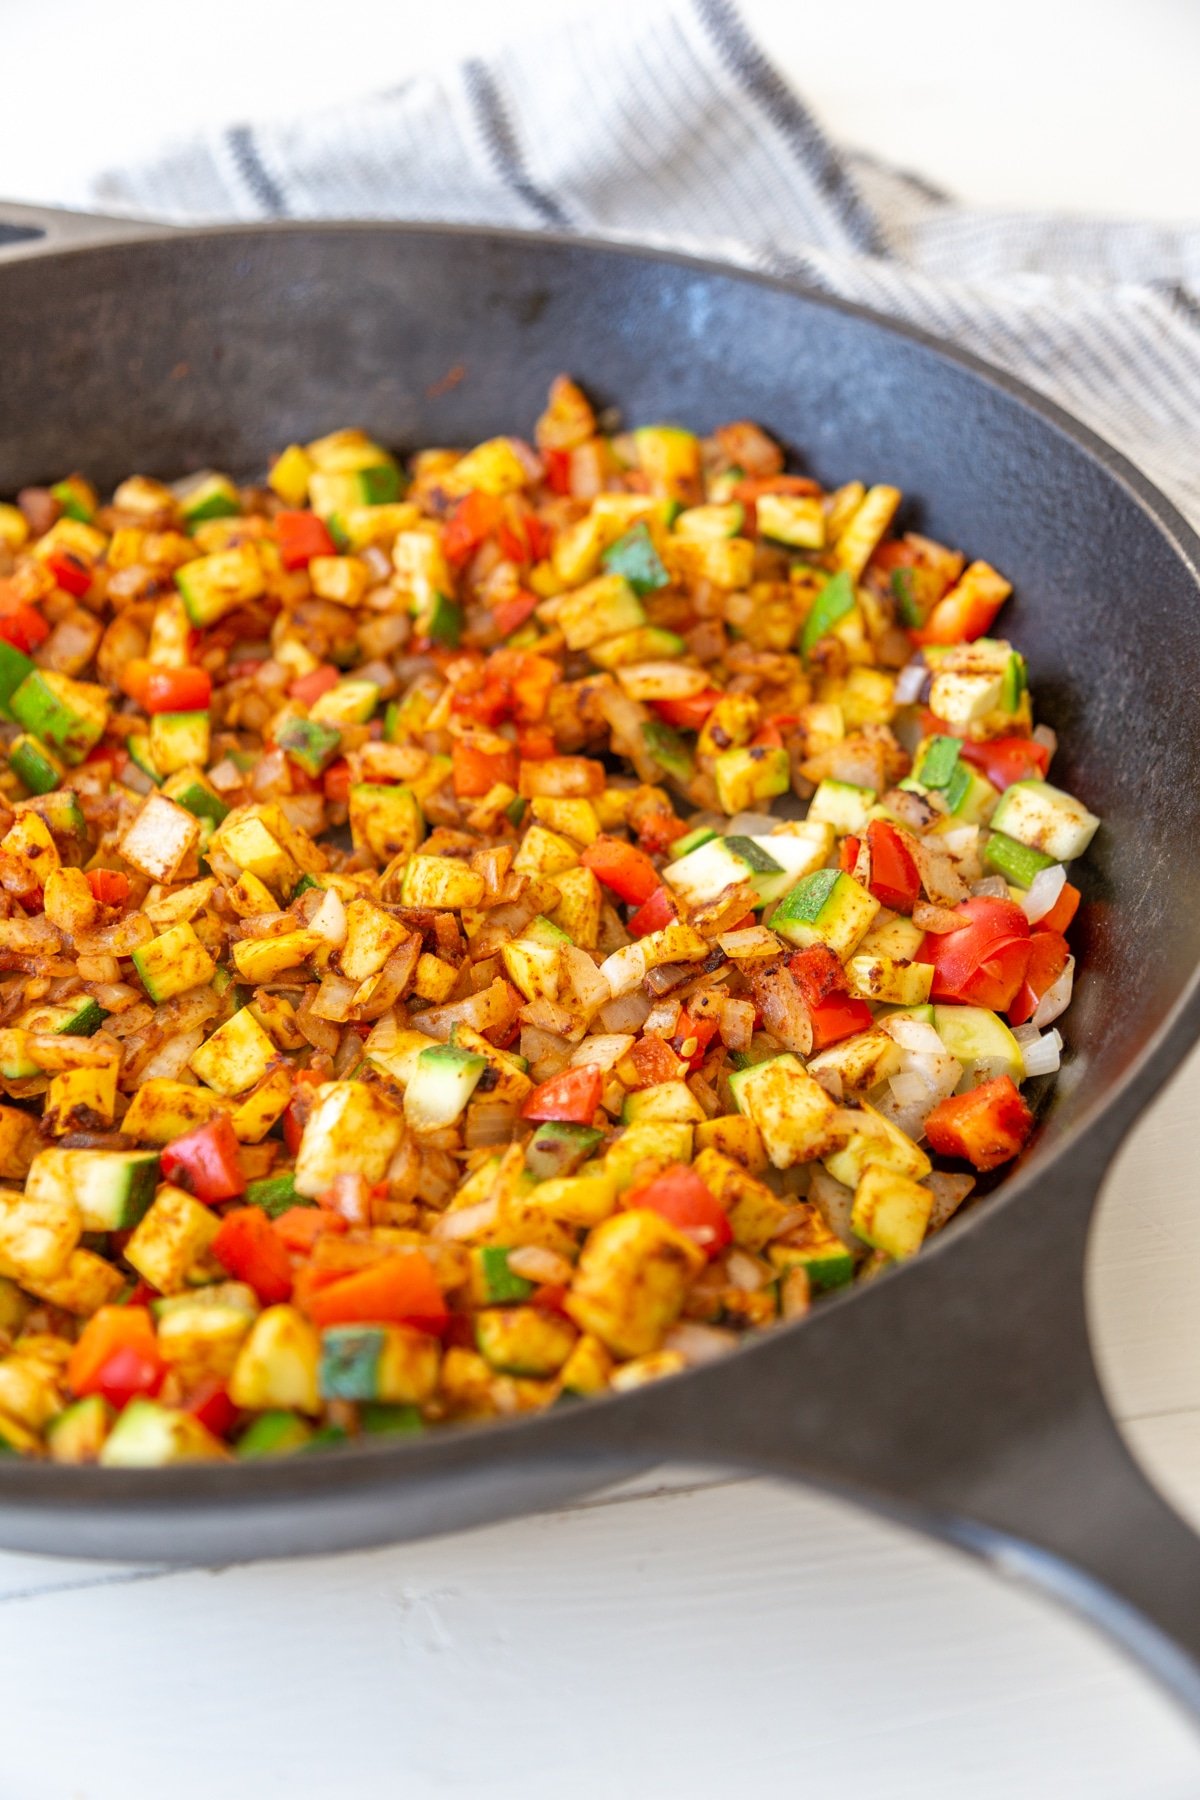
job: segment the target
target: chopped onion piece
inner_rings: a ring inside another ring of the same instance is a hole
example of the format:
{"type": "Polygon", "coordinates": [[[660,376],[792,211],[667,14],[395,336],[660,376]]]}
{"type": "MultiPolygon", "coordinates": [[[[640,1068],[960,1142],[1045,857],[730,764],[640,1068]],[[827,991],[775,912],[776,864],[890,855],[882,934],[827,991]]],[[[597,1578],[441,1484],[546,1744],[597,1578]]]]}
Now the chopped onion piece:
{"type": "Polygon", "coordinates": [[[726,1260],[726,1271],[731,1285],[743,1291],[753,1292],[766,1285],[773,1275],[770,1269],[758,1260],[742,1250],[732,1250],[726,1260]]]}
{"type": "Polygon", "coordinates": [[[889,1078],[889,1087],[893,1096],[899,1104],[906,1107],[919,1105],[928,1098],[929,1089],[919,1074],[911,1072],[902,1072],[889,1078]]]}
{"type": "Polygon", "coordinates": [[[1066,870],[1063,864],[1055,864],[1036,873],[1028,890],[1019,902],[1030,923],[1037,923],[1054,907],[1066,882],[1066,870]]]}
{"type": "Polygon", "coordinates": [[[541,1246],[533,1245],[524,1245],[510,1251],[507,1259],[509,1268],[516,1274],[532,1281],[557,1285],[570,1285],[574,1272],[572,1264],[560,1255],[541,1246]]]}
{"type": "Polygon", "coordinates": [[[636,1040],[632,1034],[597,1034],[586,1038],[576,1048],[570,1058],[570,1066],[593,1066],[604,1072],[611,1070],[632,1047],[636,1040]]]}
{"type": "Polygon", "coordinates": [[[1031,734],[1033,740],[1046,747],[1049,751],[1052,759],[1056,752],[1058,741],[1057,734],[1050,726],[1043,724],[1036,725],[1031,734]]]}
{"type": "Polygon", "coordinates": [[[606,1033],[635,1032],[641,1028],[652,1009],[652,1001],[639,987],[612,1000],[600,1008],[598,1017],[606,1033]]]}
{"type": "Polygon", "coordinates": [[[894,692],[894,700],[897,705],[913,704],[921,700],[927,684],[931,681],[932,673],[923,660],[912,661],[902,669],[897,677],[894,692]]]}
{"type": "Polygon", "coordinates": [[[1031,1023],[1040,1028],[1052,1024],[1067,1008],[1072,998],[1075,964],[1073,955],[1068,960],[1063,972],[1043,996],[1034,1014],[1031,1023]]]}
{"type": "Polygon", "coordinates": [[[1044,1034],[1022,1044],[1022,1057],[1026,1076],[1030,1078],[1057,1072],[1061,1065],[1062,1038],[1057,1030],[1052,1029],[1044,1034]]]}
{"type": "Polygon", "coordinates": [[[971,891],[973,897],[994,897],[1004,899],[1009,899],[1009,891],[1008,884],[1002,876],[992,875],[972,884],[971,891]]]}
{"type": "Polygon", "coordinates": [[[731,836],[755,836],[773,833],[780,820],[768,814],[748,811],[733,815],[723,829],[731,836]]]}
{"type": "Polygon", "coordinates": [[[932,1025],[919,1019],[894,1016],[882,1021],[883,1028],[903,1049],[928,1055],[942,1055],[945,1049],[942,1039],[932,1025]]]}
{"type": "Polygon", "coordinates": [[[495,1198],[489,1198],[483,1202],[442,1214],[431,1227],[430,1234],[435,1239],[451,1241],[468,1240],[489,1230],[497,1221],[499,1214],[499,1201],[495,1198]]]}
{"type": "MultiPolygon", "coordinates": [[[[680,1353],[689,1365],[703,1364],[723,1355],[737,1346],[739,1340],[736,1333],[716,1327],[685,1321],[673,1327],[663,1339],[663,1348],[680,1353]]],[[[515,1266],[510,1256],[510,1266],[515,1266]]]]}

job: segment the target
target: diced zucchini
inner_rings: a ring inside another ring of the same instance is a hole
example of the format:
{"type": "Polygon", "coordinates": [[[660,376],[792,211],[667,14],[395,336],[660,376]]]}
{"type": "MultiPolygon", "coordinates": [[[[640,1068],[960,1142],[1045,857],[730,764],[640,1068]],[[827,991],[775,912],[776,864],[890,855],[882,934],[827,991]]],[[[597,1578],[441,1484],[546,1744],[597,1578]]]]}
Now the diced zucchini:
{"type": "Polygon", "coordinates": [[[221,824],[229,814],[230,809],[200,769],[190,767],[179,770],[163,784],[163,794],[198,819],[211,821],[215,825],[221,824]]]}
{"type": "Polygon", "coordinates": [[[106,1467],[155,1467],[188,1461],[225,1459],[228,1453],[224,1446],[200,1421],[189,1414],[143,1398],[136,1398],[128,1404],[118,1418],[100,1451],[99,1462],[106,1467]]]}
{"type": "Polygon", "coordinates": [[[890,1035],[878,1024],[850,1036],[827,1048],[811,1058],[808,1065],[813,1074],[836,1073],[841,1079],[844,1090],[852,1094],[865,1094],[900,1071],[903,1061],[902,1050],[890,1035]]]}
{"type": "Polygon", "coordinates": [[[235,1447],[237,1458],[244,1460],[257,1460],[291,1454],[309,1447],[314,1435],[313,1429],[300,1414],[285,1409],[273,1409],[259,1414],[241,1434],[235,1447]]]}
{"type": "Polygon", "coordinates": [[[819,496],[762,494],[756,499],[755,508],[758,529],[761,535],[792,547],[819,550],[825,546],[826,526],[823,504],[819,496]]]}
{"type": "Polygon", "coordinates": [[[491,1306],[521,1303],[534,1292],[535,1284],[509,1269],[510,1248],[489,1245],[473,1249],[470,1254],[472,1298],[477,1306],[491,1306]]]}
{"type": "Polygon", "coordinates": [[[843,1146],[823,1158],[825,1166],[833,1177],[848,1187],[856,1188],[867,1165],[878,1164],[916,1181],[923,1180],[931,1171],[930,1159],[904,1132],[864,1102],[852,1115],[853,1122],[843,1146]]]}
{"type": "Polygon", "coordinates": [[[860,834],[866,830],[876,798],[875,790],[827,778],[820,782],[810,803],[807,817],[809,822],[825,822],[833,826],[837,835],[860,834]]]}
{"type": "Polygon", "coordinates": [[[567,1123],[550,1122],[539,1125],[526,1149],[526,1167],[538,1182],[572,1174],[591,1156],[603,1139],[603,1132],[589,1126],[567,1123]]]}
{"type": "Polygon", "coordinates": [[[562,597],[558,603],[555,620],[570,650],[586,649],[609,638],[644,626],[647,622],[644,610],[635,591],[623,575],[615,573],[601,576],[562,597]]]}
{"type": "Polygon", "coordinates": [[[240,1095],[264,1077],[276,1056],[275,1046],[248,1007],[243,1007],[215,1031],[191,1056],[189,1065],[197,1076],[220,1095],[230,1096],[240,1095]]]}
{"type": "Polygon", "coordinates": [[[851,1217],[852,1230],[866,1243],[895,1259],[906,1259],[919,1249],[928,1224],[933,1198],[932,1191],[893,1169],[872,1162],[864,1169],[856,1189],[851,1217]]]}
{"type": "Polygon", "coordinates": [[[319,1379],[322,1398],[355,1401],[378,1401],[396,1404],[419,1404],[429,1398],[437,1386],[440,1358],[437,1339],[401,1325],[346,1325],[328,1328],[322,1334],[319,1379]]]}
{"type": "Polygon", "coordinates": [[[61,785],[65,772],[63,766],[38,739],[24,732],[12,744],[9,751],[9,765],[27,789],[36,794],[46,794],[61,785]]]}
{"type": "Polygon", "coordinates": [[[658,1084],[627,1094],[622,1107],[621,1120],[627,1124],[655,1121],[668,1121],[674,1123],[700,1123],[707,1116],[683,1079],[658,1084]]]}
{"type": "Polygon", "coordinates": [[[695,772],[694,759],[683,738],[675,729],[659,719],[644,721],[641,727],[641,735],[647,752],[669,777],[684,785],[691,781],[695,772]]]}
{"type": "Polygon", "coordinates": [[[111,707],[106,689],[100,685],[82,682],[48,669],[34,669],[12,694],[9,704],[13,716],[31,734],[59,755],[66,764],[79,764],[102,737],[111,707]]]}
{"type": "Polygon", "coordinates": [[[805,1269],[812,1287],[820,1292],[847,1284],[854,1278],[854,1255],[830,1229],[814,1205],[802,1223],[789,1228],[787,1244],[771,1245],[767,1252],[771,1262],[781,1273],[797,1265],[805,1269]]]}
{"type": "Polygon", "coordinates": [[[208,1122],[225,1108],[218,1096],[204,1088],[170,1079],[157,1077],[141,1082],[121,1123],[122,1132],[134,1138],[162,1145],[208,1122]]]}
{"type": "MultiPolygon", "coordinates": [[[[5,641],[0,639],[0,713],[5,717],[11,717],[11,700],[14,693],[19,689],[26,678],[35,672],[36,666],[32,659],[5,641]]],[[[5,541],[0,533],[0,545],[5,541]]]]}
{"type": "Polygon", "coordinates": [[[963,1077],[958,1090],[964,1092],[988,1080],[1007,1074],[1018,1086],[1024,1078],[1023,1062],[1020,1047],[1008,1026],[996,1013],[987,1009],[962,1005],[945,1005],[933,1007],[933,1023],[948,1053],[956,1058],[963,1067],[963,1077]]]}
{"type": "Polygon", "coordinates": [[[828,579],[817,595],[806,619],[801,634],[801,648],[805,658],[810,658],[819,641],[830,634],[838,623],[855,610],[856,604],[853,581],[848,573],[842,570],[828,579]]]}
{"type": "Polygon", "coordinates": [[[878,901],[850,876],[833,869],[822,869],[804,878],[788,893],[769,919],[770,928],[800,948],[819,943],[825,943],[844,959],[854,951],[880,909],[878,901]]]}
{"type": "Polygon", "coordinates": [[[653,660],[684,656],[686,649],[685,641],[675,633],[651,626],[645,626],[634,630],[625,632],[590,647],[589,654],[594,664],[606,670],[617,670],[653,660]]]}
{"type": "Polygon", "coordinates": [[[341,730],[348,726],[367,723],[373,716],[378,704],[380,691],[376,683],[360,679],[345,679],[318,697],[309,708],[310,721],[341,730]]]}
{"type": "Polygon", "coordinates": [[[109,1432],[114,1415],[112,1409],[100,1394],[93,1394],[75,1402],[53,1419],[47,1429],[47,1446],[52,1461],[65,1464],[83,1464],[96,1462],[109,1432]]]}
{"type": "Polygon", "coordinates": [[[412,1405],[377,1402],[366,1402],[360,1408],[359,1423],[362,1431],[370,1435],[417,1435],[425,1429],[425,1423],[418,1408],[412,1405]]]}
{"type": "Polygon", "coordinates": [[[262,596],[266,590],[266,573],[261,556],[253,543],[247,543],[190,561],[175,571],[174,578],[192,624],[202,628],[213,624],[227,613],[262,596]]]}
{"type": "Polygon", "coordinates": [[[1056,862],[1067,862],[1084,854],[1101,822],[1080,801],[1053,785],[1041,780],[1023,780],[1008,786],[992,816],[992,829],[1056,862]]]}
{"type": "Polygon", "coordinates": [[[637,523],[603,552],[600,561],[607,572],[624,577],[636,595],[643,596],[667,585],[671,579],[656,550],[645,520],[637,523]]]}
{"type": "Polygon", "coordinates": [[[401,903],[406,906],[432,908],[460,911],[477,907],[483,899],[486,889],[485,879],[462,860],[428,854],[412,856],[405,869],[401,889],[401,903]]]}
{"type": "MultiPolygon", "coordinates": [[[[138,1224],[152,1202],[158,1177],[158,1152],[134,1150],[124,1151],[47,1148],[35,1158],[26,1181],[25,1198],[31,1201],[64,1201],[76,1210],[84,1231],[93,1232],[128,1229],[138,1224]]],[[[61,1272],[56,1268],[46,1271],[52,1275],[61,1272]]]]}
{"type": "Polygon", "coordinates": [[[483,1057],[449,1045],[439,1045],[420,1052],[404,1096],[404,1114],[409,1125],[419,1133],[433,1132],[456,1123],[488,1065],[483,1057]]]}
{"type": "Polygon", "coordinates": [[[1040,850],[1032,848],[994,829],[989,835],[983,853],[983,863],[1003,876],[1010,884],[1025,888],[1030,887],[1036,875],[1043,869],[1055,866],[1056,859],[1040,850]]]}
{"type": "Polygon", "coordinates": [[[175,995],[212,981],[216,971],[216,964],[190,923],[184,921],[134,951],[132,961],[150,999],[156,1004],[161,1004],[175,995]]]}
{"type": "Polygon", "coordinates": [[[797,1056],[787,1053],[738,1071],[729,1077],[730,1090],[739,1111],[749,1117],[758,1128],[772,1165],[784,1169],[823,1155],[831,1140],[836,1109],[829,1095],[805,1069],[797,1056]]]}
{"type": "MultiPolygon", "coordinates": [[[[618,1191],[623,1191],[638,1178],[655,1172],[673,1162],[691,1162],[694,1128],[690,1123],[657,1121],[627,1126],[605,1152],[604,1167],[615,1182],[618,1191]]],[[[578,1181],[586,1178],[586,1171],[570,1179],[578,1181]]]]}
{"type": "Polygon", "coordinates": [[[241,499],[237,489],[228,476],[220,473],[205,471],[176,487],[176,491],[185,524],[192,525],[211,519],[238,516],[242,511],[241,499]]]}
{"type": "Polygon", "coordinates": [[[319,776],[338,753],[342,734],[334,727],[297,716],[286,720],[278,728],[275,734],[277,746],[284,750],[290,760],[312,777],[319,776]]]}

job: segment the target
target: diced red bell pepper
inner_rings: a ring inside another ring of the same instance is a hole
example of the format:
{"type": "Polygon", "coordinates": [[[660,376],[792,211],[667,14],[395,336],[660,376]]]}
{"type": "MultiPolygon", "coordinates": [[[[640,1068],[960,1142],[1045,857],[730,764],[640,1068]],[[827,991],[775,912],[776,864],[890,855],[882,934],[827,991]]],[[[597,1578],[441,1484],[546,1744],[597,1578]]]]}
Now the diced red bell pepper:
{"type": "Polygon", "coordinates": [[[1081,892],[1069,882],[1065,882],[1054,905],[1037,923],[1035,927],[1036,932],[1046,930],[1061,933],[1065,933],[1076,915],[1081,899],[1081,892]]]}
{"type": "Polygon", "coordinates": [[[870,864],[869,892],[885,906],[900,913],[910,914],[920,895],[920,878],[915,860],[907,844],[905,834],[886,820],[873,820],[869,823],[867,836],[870,864]]]}
{"type": "Polygon", "coordinates": [[[626,1209],[651,1210],[692,1239],[711,1259],[732,1241],[732,1231],[727,1215],[702,1179],[686,1164],[678,1163],[670,1165],[646,1183],[627,1190],[622,1203],[626,1209]]]}
{"type": "Polygon", "coordinates": [[[661,885],[661,877],[649,857],[641,850],[617,838],[601,835],[581,853],[580,862],[592,870],[599,880],[628,904],[642,906],[661,885]]]}
{"type": "Polygon", "coordinates": [[[66,1364],[66,1383],[78,1397],[99,1392],[115,1406],[122,1406],[136,1394],[156,1394],[166,1376],[166,1365],[159,1353],[151,1314],[145,1306],[103,1306],[87,1320],[66,1364]]]}
{"type": "Polygon", "coordinates": [[[131,658],[121,668],[119,675],[119,683],[122,691],[135,701],[144,711],[145,705],[147,682],[153,666],[146,658],[131,658]]]}
{"type": "Polygon", "coordinates": [[[418,1249],[388,1257],[371,1266],[345,1276],[306,1296],[304,1306],[313,1323],[321,1327],[346,1323],[400,1323],[436,1335],[444,1329],[449,1316],[443,1296],[428,1260],[418,1249]]]}
{"type": "Polygon", "coordinates": [[[144,705],[149,714],[205,710],[210,706],[212,689],[211,678],[206,670],[196,667],[176,669],[152,667],[146,678],[144,690],[144,705]]]}
{"type": "Polygon", "coordinates": [[[0,638],[24,654],[29,654],[47,639],[50,632],[49,624],[35,608],[22,604],[0,616],[0,638]]]}
{"type": "Polygon", "coordinates": [[[1019,780],[1044,778],[1049,766],[1050,752],[1047,746],[1030,737],[1011,736],[982,742],[964,741],[961,752],[963,759],[982,771],[990,782],[1001,791],[1019,780]]]}
{"type": "Polygon", "coordinates": [[[228,1115],[223,1113],[202,1126],[197,1127],[166,1145],[161,1154],[161,1172],[164,1179],[182,1187],[204,1202],[213,1203],[237,1197],[246,1189],[246,1178],[240,1166],[238,1142],[228,1115]]]}
{"type": "Polygon", "coordinates": [[[681,1010],[671,1042],[671,1046],[679,1057],[687,1064],[689,1073],[693,1072],[702,1065],[711,1043],[718,1031],[717,1020],[709,1017],[693,1018],[686,1008],[681,1010]]]}
{"type": "Polygon", "coordinates": [[[964,1094],[951,1096],[936,1105],[926,1120],[926,1138],[936,1153],[965,1160],[981,1171],[993,1170],[1019,1153],[1033,1129],[1033,1116],[1011,1078],[1005,1075],[982,1084],[964,1094]]]}
{"type": "Polygon", "coordinates": [[[572,1123],[590,1125],[600,1101],[604,1080],[602,1071],[590,1064],[566,1069],[536,1086],[527,1098],[522,1108],[522,1117],[531,1121],[572,1123]]]}
{"type": "Polygon", "coordinates": [[[288,571],[306,567],[313,558],[336,554],[337,548],[323,520],[311,510],[284,510],[275,515],[274,526],[282,563],[288,571]]]}
{"type": "Polygon", "coordinates": [[[322,788],[327,801],[344,804],[348,801],[351,783],[349,762],[344,758],[340,758],[331,764],[324,772],[322,778],[322,788]]]}
{"type": "Polygon", "coordinates": [[[502,783],[515,788],[519,774],[517,750],[511,747],[501,750],[484,750],[467,740],[455,739],[452,746],[452,779],[455,795],[459,798],[479,797],[486,794],[496,785],[502,783]]]}
{"type": "Polygon", "coordinates": [[[448,562],[456,568],[465,564],[488,537],[497,531],[503,520],[503,505],[498,497],[474,490],[465,495],[457,504],[443,528],[443,549],[448,562]]]}
{"type": "Polygon", "coordinates": [[[629,916],[628,928],[632,936],[641,937],[662,929],[677,918],[677,911],[673,898],[665,886],[659,886],[646,902],[629,916]]]}
{"type": "Polygon", "coordinates": [[[537,724],[544,718],[551,694],[561,680],[561,669],[552,659],[533,652],[503,646],[491,652],[486,665],[487,676],[502,683],[509,698],[509,706],[516,723],[525,725],[537,724]]]}
{"type": "Polygon", "coordinates": [[[530,1298],[530,1304],[543,1311],[567,1317],[566,1301],[570,1290],[562,1284],[543,1283],[536,1287],[530,1298]]]}
{"type": "Polygon", "coordinates": [[[719,690],[713,688],[685,698],[656,700],[651,703],[654,711],[662,720],[676,729],[700,732],[722,695],[719,690]]]}
{"type": "Polygon", "coordinates": [[[552,492],[561,495],[569,495],[571,491],[571,451],[550,449],[542,453],[546,484],[552,492]]]}
{"type": "Polygon", "coordinates": [[[946,645],[972,641],[986,634],[1003,605],[1003,598],[989,598],[977,593],[961,593],[953,590],[934,605],[922,627],[911,631],[909,635],[916,645],[946,645]]]}
{"type": "Polygon", "coordinates": [[[788,968],[800,986],[802,995],[810,1011],[832,993],[845,993],[847,988],[847,979],[844,967],[839,957],[828,945],[816,944],[797,952],[788,959],[788,968]]]}
{"type": "Polygon", "coordinates": [[[337,685],[341,677],[336,665],[325,663],[292,682],[288,689],[289,696],[309,708],[322,695],[337,685]]]}
{"type": "Polygon", "coordinates": [[[1030,942],[1030,952],[1024,979],[1016,997],[1008,1009],[1008,1016],[1013,1026],[1030,1022],[1041,1000],[1065,970],[1071,952],[1066,939],[1061,933],[1038,928],[1033,932],[1030,942]]]}
{"type": "Polygon", "coordinates": [[[327,1234],[342,1235],[349,1229],[348,1221],[339,1214],[324,1207],[297,1206],[288,1209],[276,1217],[272,1222],[277,1234],[288,1250],[300,1255],[309,1252],[319,1237],[327,1234]]]}
{"type": "Polygon", "coordinates": [[[94,899],[101,905],[121,905],[127,900],[130,892],[129,876],[121,872],[102,868],[88,871],[86,877],[94,899]]]}
{"type": "Polygon", "coordinates": [[[861,842],[858,836],[851,834],[842,839],[839,848],[839,870],[845,874],[851,874],[857,862],[861,846],[861,842]]]}
{"type": "Polygon", "coordinates": [[[272,1222],[260,1207],[251,1206],[234,1209],[225,1215],[211,1245],[211,1253],[233,1277],[252,1286],[263,1305],[279,1304],[290,1298],[293,1285],[291,1265],[287,1249],[273,1228],[272,1222]]]}
{"type": "Polygon", "coordinates": [[[57,585],[75,597],[82,597],[92,585],[93,571],[78,557],[69,552],[54,551],[46,556],[45,565],[53,576],[57,585]]]}
{"type": "Polygon", "coordinates": [[[501,637],[508,637],[517,631],[529,620],[539,603],[537,595],[519,589],[515,595],[498,603],[492,613],[494,626],[501,637]]]}
{"type": "Polygon", "coordinates": [[[865,1000],[844,993],[832,992],[817,1004],[809,1007],[813,1033],[813,1050],[818,1051],[869,1027],[874,1019],[865,1000]]]}
{"type": "Polygon", "coordinates": [[[1025,977],[1030,952],[1030,926],[1021,908],[1011,901],[978,896],[961,903],[954,909],[965,921],[963,929],[944,935],[927,933],[915,959],[933,965],[932,999],[936,1002],[960,1002],[1006,1012],[1014,1000],[1025,977]]]}
{"type": "Polygon", "coordinates": [[[223,1382],[211,1377],[199,1385],[182,1403],[181,1410],[196,1419],[218,1438],[223,1438],[231,1430],[238,1416],[238,1410],[233,1403],[223,1382]]]}
{"type": "Polygon", "coordinates": [[[662,854],[677,840],[688,833],[688,826],[673,814],[659,811],[642,814],[635,825],[640,847],[649,855],[662,854]]]}

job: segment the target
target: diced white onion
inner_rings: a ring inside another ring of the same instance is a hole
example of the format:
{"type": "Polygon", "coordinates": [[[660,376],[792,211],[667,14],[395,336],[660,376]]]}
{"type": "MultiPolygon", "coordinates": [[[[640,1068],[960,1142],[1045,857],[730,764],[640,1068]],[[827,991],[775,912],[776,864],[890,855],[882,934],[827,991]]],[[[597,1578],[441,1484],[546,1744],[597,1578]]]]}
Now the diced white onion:
{"type": "Polygon", "coordinates": [[[1009,897],[1008,884],[1002,876],[992,875],[972,884],[971,892],[973,897],[993,897],[1005,899],[1009,897]]]}
{"type": "Polygon", "coordinates": [[[1019,902],[1030,923],[1036,923],[1054,907],[1066,882],[1066,870],[1063,864],[1055,864],[1036,873],[1028,890],[1019,902]]]}
{"type": "Polygon", "coordinates": [[[598,1017],[606,1033],[617,1033],[634,1032],[640,1030],[652,1007],[652,1001],[639,987],[611,1000],[601,1008],[598,1017]]]}
{"type": "Polygon", "coordinates": [[[489,1198],[477,1204],[444,1213],[434,1222],[429,1235],[435,1239],[455,1241],[468,1239],[489,1229],[494,1225],[499,1215],[499,1201],[495,1198],[489,1198]]]}
{"type": "Polygon", "coordinates": [[[1058,1031],[1053,1029],[1021,1046],[1025,1075],[1030,1078],[1056,1072],[1061,1066],[1062,1039],[1058,1031]]]}
{"type": "Polygon", "coordinates": [[[731,836],[757,836],[771,833],[779,823],[777,819],[766,813],[746,811],[734,815],[725,827],[726,833],[731,836]]]}
{"type": "Polygon", "coordinates": [[[1031,736],[1034,741],[1046,747],[1050,751],[1051,759],[1056,752],[1058,740],[1056,732],[1046,724],[1040,724],[1033,728],[1031,736]]]}
{"type": "Polygon", "coordinates": [[[1012,1036],[1022,1049],[1027,1045],[1038,1041],[1041,1035],[1039,1029],[1030,1023],[1012,1027],[1012,1036]]]}
{"type": "Polygon", "coordinates": [[[921,699],[927,682],[931,679],[931,671],[923,661],[916,661],[908,664],[900,672],[896,680],[894,691],[894,699],[897,705],[913,704],[921,699]]]}
{"type": "Polygon", "coordinates": [[[672,1328],[664,1338],[663,1348],[680,1353],[689,1365],[706,1363],[726,1354],[739,1343],[737,1334],[716,1327],[685,1321],[672,1328]]]}
{"type": "Polygon", "coordinates": [[[945,1048],[942,1039],[932,1025],[922,1020],[896,1016],[883,1020],[883,1027],[898,1045],[903,1049],[927,1055],[941,1055],[945,1048]]]}
{"type": "Polygon", "coordinates": [[[1042,998],[1033,1016],[1032,1023],[1039,1028],[1052,1024],[1068,1007],[1072,996],[1075,965],[1074,957],[1070,957],[1062,973],[1042,998]]]}
{"type": "Polygon", "coordinates": [[[900,1105],[905,1107],[918,1105],[928,1097],[928,1087],[919,1074],[911,1072],[903,1072],[889,1078],[889,1086],[893,1096],[900,1105]]]}
{"type": "Polygon", "coordinates": [[[735,1250],[730,1252],[726,1262],[726,1270],[731,1285],[743,1291],[756,1291],[767,1283],[771,1276],[763,1264],[744,1251],[735,1250]]]}
{"type": "Polygon", "coordinates": [[[611,1070],[634,1044],[635,1038],[628,1034],[598,1034],[585,1038],[572,1054],[570,1060],[570,1066],[593,1066],[604,1072],[611,1070]]]}

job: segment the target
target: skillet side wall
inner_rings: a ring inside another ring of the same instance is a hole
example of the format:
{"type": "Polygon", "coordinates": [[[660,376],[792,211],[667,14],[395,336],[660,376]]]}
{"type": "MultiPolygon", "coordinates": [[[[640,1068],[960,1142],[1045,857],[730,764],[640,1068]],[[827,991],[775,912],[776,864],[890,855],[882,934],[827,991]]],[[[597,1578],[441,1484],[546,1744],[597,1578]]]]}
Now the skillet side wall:
{"type": "MultiPolygon", "coordinates": [[[[875,321],[748,277],[583,245],[387,227],[290,227],[179,236],[12,262],[0,274],[0,493],[80,467],[104,485],[135,469],[168,477],[208,465],[253,473],[285,442],[356,421],[398,446],[464,442],[533,425],[552,375],[566,369],[631,422],[670,418],[702,430],[734,416],[759,419],[826,480],[892,480],[907,493],[904,521],[996,563],[1017,586],[1002,625],[1028,655],[1038,711],[1064,735],[1054,774],[1105,817],[1083,878],[1089,903],[1075,942],[1085,968],[1066,1030],[1073,1053],[1049,1100],[1041,1142],[1047,1150],[1109,1091],[1179,998],[1200,956],[1200,923],[1187,902],[1200,870],[1200,731],[1192,698],[1200,684],[1200,612],[1195,581],[1161,526],[1119,476],[1002,386],[875,321]]],[[[83,1471],[19,1469],[15,1481],[67,1503],[67,1474],[83,1515],[95,1502],[93,1553],[129,1554],[129,1540],[83,1471]]],[[[423,1445],[405,1466],[474,1469],[490,1455],[486,1431],[468,1443],[423,1445]]],[[[439,1513],[441,1529],[547,1498],[532,1469],[502,1509],[494,1496],[439,1513]]],[[[187,1471],[196,1493],[231,1499],[243,1470],[187,1471]]],[[[334,1508],[336,1480],[304,1470],[315,1511],[334,1508]]],[[[577,1447],[587,1428],[545,1421],[540,1435],[577,1447]]],[[[140,1477],[103,1490],[119,1506],[154,1488],[140,1477]]],[[[412,1535],[431,1528],[416,1495],[398,1506],[412,1535]]],[[[52,1545],[31,1517],[21,1534],[29,1548],[52,1545]]],[[[317,1518],[282,1548],[310,1548],[317,1518]]],[[[253,1552],[229,1519],[230,1553],[253,1552]]],[[[503,1458],[511,1478],[519,1438],[513,1433],[503,1458]]],[[[372,1541],[346,1522],[340,1541],[372,1541]]]]}

